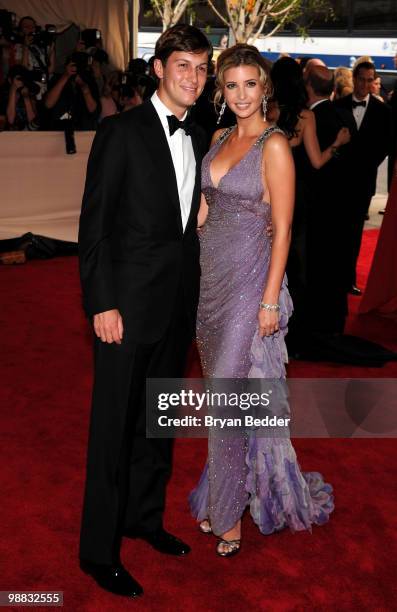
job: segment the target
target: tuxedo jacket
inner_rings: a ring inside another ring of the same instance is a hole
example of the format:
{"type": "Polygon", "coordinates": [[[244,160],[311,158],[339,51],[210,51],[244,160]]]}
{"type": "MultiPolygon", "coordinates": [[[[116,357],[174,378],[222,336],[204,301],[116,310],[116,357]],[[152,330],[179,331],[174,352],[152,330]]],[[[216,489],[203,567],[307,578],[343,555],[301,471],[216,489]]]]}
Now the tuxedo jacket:
{"type": "MultiPolygon", "coordinates": [[[[352,145],[353,179],[355,183],[352,187],[369,196],[374,195],[376,190],[376,180],[378,167],[389,152],[390,147],[391,129],[391,115],[389,107],[370,94],[368,105],[361,125],[352,141],[352,145]]],[[[337,107],[347,109],[353,116],[352,95],[351,94],[335,102],[337,107]]]]}
{"type": "Polygon", "coordinates": [[[196,229],[201,190],[200,185],[201,163],[206,147],[205,135],[198,126],[193,126],[191,136],[196,162],[196,175],[190,215],[184,232],[183,230],[175,171],[165,133],[152,101],[148,100],[143,104],[130,111],[104,119],[96,134],[89,158],[79,228],[79,259],[84,308],[88,316],[117,308],[123,317],[125,336],[137,342],[151,343],[159,340],[166,330],[172,316],[177,300],[183,300],[188,318],[194,328],[199,291],[199,243],[196,229]]]}

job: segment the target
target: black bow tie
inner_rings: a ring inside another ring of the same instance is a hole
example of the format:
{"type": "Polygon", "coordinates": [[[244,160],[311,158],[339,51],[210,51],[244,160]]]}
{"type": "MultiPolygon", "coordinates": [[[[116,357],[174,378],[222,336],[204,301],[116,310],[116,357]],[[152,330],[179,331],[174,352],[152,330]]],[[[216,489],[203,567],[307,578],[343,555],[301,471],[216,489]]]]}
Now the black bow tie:
{"type": "Polygon", "coordinates": [[[191,130],[193,123],[191,116],[188,114],[185,119],[186,120],[181,121],[177,119],[176,115],[167,116],[168,123],[171,137],[178,129],[183,129],[187,135],[191,135],[191,130]]]}
{"type": "Polygon", "coordinates": [[[360,106],[365,108],[367,103],[366,102],[365,100],[361,101],[357,101],[353,100],[352,102],[352,106],[354,110],[356,107],[360,107],[360,106]]]}

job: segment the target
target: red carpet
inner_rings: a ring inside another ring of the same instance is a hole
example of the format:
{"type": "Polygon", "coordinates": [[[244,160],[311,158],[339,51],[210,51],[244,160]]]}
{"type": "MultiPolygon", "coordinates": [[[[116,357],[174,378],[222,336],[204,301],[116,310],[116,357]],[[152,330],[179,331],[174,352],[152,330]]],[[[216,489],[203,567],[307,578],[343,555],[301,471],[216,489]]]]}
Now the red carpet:
{"type": "MultiPolygon", "coordinates": [[[[90,334],[81,310],[76,258],[66,258],[1,268],[2,296],[0,315],[2,345],[1,358],[2,384],[0,388],[2,415],[1,464],[2,468],[0,560],[0,590],[63,590],[65,610],[114,611],[128,609],[156,611],[208,610],[321,611],[387,611],[396,609],[395,562],[397,553],[396,496],[397,461],[395,440],[296,440],[295,445],[303,470],[318,469],[335,488],[336,509],[327,525],[313,528],[313,534],[283,532],[267,537],[261,536],[247,514],[244,520],[242,553],[233,559],[218,559],[214,553],[215,539],[199,534],[188,512],[186,497],[199,475],[206,455],[205,440],[184,440],[177,442],[173,478],[169,488],[166,526],[191,544],[194,549],[187,559],[164,558],[142,542],[125,542],[122,559],[147,591],[140,601],[127,602],[99,590],[89,578],[81,574],[77,565],[78,536],[83,483],[91,380],[90,334]]],[[[323,364],[291,363],[289,369],[290,376],[397,376],[397,363],[378,370],[323,364]]],[[[358,320],[352,315],[348,329],[397,349],[397,329],[390,321],[358,320]]],[[[365,235],[360,262],[359,285],[364,283],[378,232],[369,230],[365,235]]],[[[190,362],[190,375],[199,374],[193,353],[190,362]]],[[[356,311],[359,298],[351,298],[352,312],[356,311]]]]}

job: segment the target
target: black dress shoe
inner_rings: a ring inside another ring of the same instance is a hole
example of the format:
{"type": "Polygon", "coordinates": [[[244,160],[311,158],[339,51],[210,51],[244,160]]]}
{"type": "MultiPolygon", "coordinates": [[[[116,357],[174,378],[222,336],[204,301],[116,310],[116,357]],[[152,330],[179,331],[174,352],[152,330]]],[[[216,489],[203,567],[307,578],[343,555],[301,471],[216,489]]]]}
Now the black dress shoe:
{"type": "Polygon", "coordinates": [[[171,555],[182,556],[188,554],[191,549],[189,546],[179,539],[163,529],[160,529],[152,533],[146,534],[136,534],[132,535],[127,532],[124,534],[128,537],[137,537],[147,542],[156,550],[162,553],[171,555]]]}
{"type": "Polygon", "coordinates": [[[361,296],[362,294],[362,292],[357,286],[353,285],[352,286],[349,292],[349,293],[354,296],[361,296]]]}
{"type": "Polygon", "coordinates": [[[104,589],[115,594],[133,598],[143,594],[143,589],[140,584],[136,581],[122,565],[112,566],[96,564],[82,560],[80,560],[80,567],[83,572],[92,576],[99,586],[104,589]]]}

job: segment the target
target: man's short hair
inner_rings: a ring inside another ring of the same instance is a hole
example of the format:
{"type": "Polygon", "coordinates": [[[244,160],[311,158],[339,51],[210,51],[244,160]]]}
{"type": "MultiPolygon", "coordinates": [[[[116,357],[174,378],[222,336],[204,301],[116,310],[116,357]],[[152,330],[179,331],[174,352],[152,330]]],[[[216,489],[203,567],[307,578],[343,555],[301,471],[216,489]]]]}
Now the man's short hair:
{"type": "Polygon", "coordinates": [[[353,70],[353,78],[355,78],[358,76],[359,72],[361,69],[368,70],[373,70],[375,74],[376,71],[375,66],[372,62],[365,61],[358,64],[353,70]]]}
{"type": "Polygon", "coordinates": [[[318,96],[325,96],[329,97],[332,93],[334,86],[334,78],[333,74],[327,67],[323,66],[314,66],[310,68],[305,76],[305,82],[312,87],[314,93],[318,96]]]}
{"type": "Polygon", "coordinates": [[[208,52],[208,60],[211,61],[213,49],[212,45],[205,35],[197,28],[193,26],[181,24],[177,24],[163,33],[157,41],[155,48],[155,57],[160,60],[164,66],[170,55],[175,51],[183,51],[193,53],[208,52]]]}

